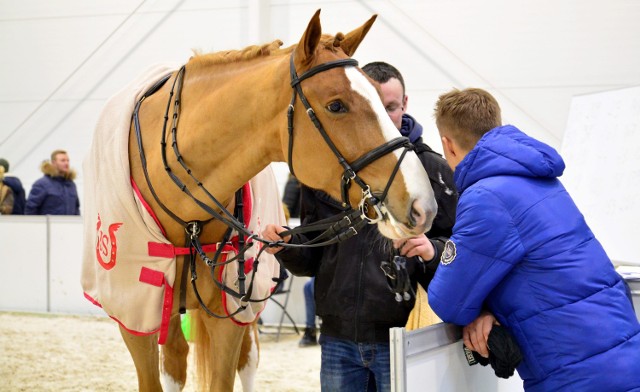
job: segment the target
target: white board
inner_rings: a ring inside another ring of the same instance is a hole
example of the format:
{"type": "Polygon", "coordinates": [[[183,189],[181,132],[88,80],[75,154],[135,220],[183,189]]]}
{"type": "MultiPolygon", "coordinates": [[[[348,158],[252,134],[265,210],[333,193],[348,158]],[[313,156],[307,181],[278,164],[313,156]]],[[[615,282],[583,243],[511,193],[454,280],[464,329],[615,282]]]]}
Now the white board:
{"type": "Polygon", "coordinates": [[[640,179],[640,86],[573,97],[561,151],[567,167],[561,179],[585,217],[590,227],[616,265],[640,265],[640,179]]]}

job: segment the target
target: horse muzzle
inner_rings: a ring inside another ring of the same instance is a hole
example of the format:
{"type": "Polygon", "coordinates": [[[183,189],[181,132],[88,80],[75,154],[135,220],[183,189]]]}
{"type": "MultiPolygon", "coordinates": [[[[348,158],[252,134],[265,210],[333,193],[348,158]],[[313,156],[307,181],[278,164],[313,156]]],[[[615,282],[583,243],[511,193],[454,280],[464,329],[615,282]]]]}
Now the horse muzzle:
{"type": "Polygon", "coordinates": [[[437,212],[437,205],[434,199],[424,198],[419,198],[413,200],[407,210],[406,215],[402,220],[398,219],[392,214],[387,211],[384,215],[384,219],[377,221],[378,228],[382,235],[391,239],[409,238],[423,234],[431,229],[432,224],[437,212]]]}

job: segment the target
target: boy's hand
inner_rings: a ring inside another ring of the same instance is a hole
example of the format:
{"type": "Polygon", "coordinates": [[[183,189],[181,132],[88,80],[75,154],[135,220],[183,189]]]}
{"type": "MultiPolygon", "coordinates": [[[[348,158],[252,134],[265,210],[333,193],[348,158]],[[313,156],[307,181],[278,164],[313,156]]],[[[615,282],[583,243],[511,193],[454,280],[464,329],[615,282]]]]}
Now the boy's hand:
{"type": "Polygon", "coordinates": [[[472,322],[463,328],[463,332],[462,335],[464,343],[470,350],[478,352],[482,357],[489,358],[489,351],[487,343],[493,325],[500,325],[493,314],[487,311],[484,311],[472,322]]]}

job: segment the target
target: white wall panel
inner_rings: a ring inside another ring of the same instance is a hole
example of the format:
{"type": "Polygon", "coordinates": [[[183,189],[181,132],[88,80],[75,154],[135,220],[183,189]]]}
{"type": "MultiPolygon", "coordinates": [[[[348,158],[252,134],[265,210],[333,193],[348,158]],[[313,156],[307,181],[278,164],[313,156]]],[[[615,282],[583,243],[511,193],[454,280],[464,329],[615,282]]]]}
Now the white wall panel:
{"type": "Polygon", "coordinates": [[[56,313],[91,314],[104,314],[101,309],[90,303],[84,296],[80,281],[82,264],[83,242],[83,233],[82,218],[73,216],[64,216],[56,217],[50,216],[50,233],[49,237],[50,249],[50,311],[56,313]]]}
{"type": "Polygon", "coordinates": [[[42,216],[18,217],[0,216],[0,310],[42,312],[46,312],[48,308],[48,274],[47,259],[48,251],[46,223],[46,217],[42,216]]]}

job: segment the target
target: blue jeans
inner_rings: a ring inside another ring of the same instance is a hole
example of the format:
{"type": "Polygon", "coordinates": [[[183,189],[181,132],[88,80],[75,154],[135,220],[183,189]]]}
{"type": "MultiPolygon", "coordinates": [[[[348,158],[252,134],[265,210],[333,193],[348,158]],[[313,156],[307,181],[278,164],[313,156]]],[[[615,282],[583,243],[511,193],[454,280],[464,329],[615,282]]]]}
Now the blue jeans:
{"type": "Polygon", "coordinates": [[[319,340],[321,347],[321,391],[326,392],[348,392],[371,391],[386,392],[390,391],[390,348],[389,343],[357,343],[350,341],[326,336],[321,334],[319,340]]]}
{"type": "Polygon", "coordinates": [[[307,328],[316,328],[315,300],[314,299],[314,287],[315,277],[313,277],[305,283],[303,287],[304,296],[305,304],[305,320],[307,328]]]}

